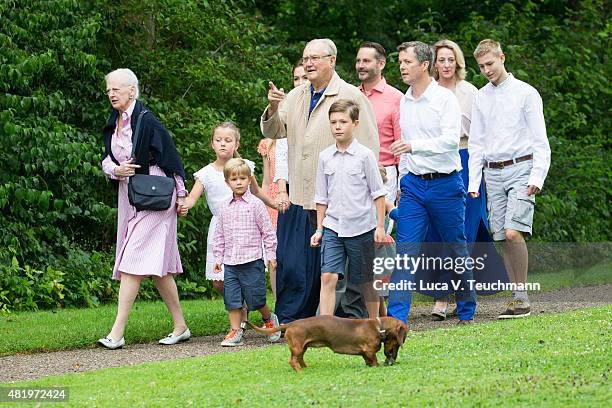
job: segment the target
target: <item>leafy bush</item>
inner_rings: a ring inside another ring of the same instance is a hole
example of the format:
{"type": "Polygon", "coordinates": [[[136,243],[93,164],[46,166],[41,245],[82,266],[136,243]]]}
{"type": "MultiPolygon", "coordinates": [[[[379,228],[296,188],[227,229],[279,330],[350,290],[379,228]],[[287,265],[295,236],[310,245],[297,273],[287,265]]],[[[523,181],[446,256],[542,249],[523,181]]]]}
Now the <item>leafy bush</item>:
{"type": "Polygon", "coordinates": [[[0,310],[5,311],[9,311],[13,309],[35,309],[49,307],[53,307],[62,303],[64,296],[64,273],[56,270],[49,266],[44,270],[34,269],[28,266],[20,266],[16,258],[13,258],[10,265],[0,265],[0,310]]]}

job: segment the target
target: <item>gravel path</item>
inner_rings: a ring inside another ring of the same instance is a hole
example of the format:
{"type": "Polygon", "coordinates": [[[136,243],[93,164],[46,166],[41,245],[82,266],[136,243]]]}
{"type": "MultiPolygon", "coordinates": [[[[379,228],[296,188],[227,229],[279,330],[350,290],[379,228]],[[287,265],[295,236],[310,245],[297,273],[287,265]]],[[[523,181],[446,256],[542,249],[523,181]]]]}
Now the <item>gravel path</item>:
{"type": "MultiPolygon", "coordinates": [[[[156,343],[144,344],[129,344],[123,349],[112,351],[100,348],[92,348],[42,353],[12,355],[0,358],[0,382],[10,382],[35,379],[47,376],[94,370],[104,368],[133,365],[149,362],[204,356],[224,352],[228,352],[270,346],[265,337],[250,330],[245,333],[245,345],[237,348],[223,348],[219,345],[224,335],[193,337],[190,341],[172,346],[161,346],[156,343]]],[[[558,313],[581,308],[599,306],[612,303],[612,285],[601,285],[591,287],[573,288],[541,293],[531,296],[532,306],[532,315],[558,313]]],[[[416,305],[411,312],[411,330],[418,331],[450,327],[457,323],[455,318],[440,322],[432,321],[429,315],[431,305],[416,305]]],[[[504,308],[506,299],[502,298],[480,297],[476,319],[476,323],[496,320],[497,316],[504,308]]]]}

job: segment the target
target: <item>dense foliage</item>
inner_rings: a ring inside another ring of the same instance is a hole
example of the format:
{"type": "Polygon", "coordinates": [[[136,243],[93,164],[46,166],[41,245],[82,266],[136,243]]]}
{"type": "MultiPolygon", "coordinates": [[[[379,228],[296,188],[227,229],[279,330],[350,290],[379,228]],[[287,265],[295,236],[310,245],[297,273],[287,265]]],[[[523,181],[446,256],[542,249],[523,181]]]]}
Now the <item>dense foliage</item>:
{"type": "MultiPolygon", "coordinates": [[[[242,130],[241,154],[258,162],[256,147],[260,137],[257,122],[264,105],[268,79],[289,89],[290,63],[299,57],[305,41],[315,37],[331,37],[339,47],[339,70],[344,77],[356,83],[352,61],[358,44],[363,40],[380,41],[390,52],[386,78],[400,89],[405,89],[399,78],[394,47],[401,42],[415,39],[432,42],[447,36],[463,46],[468,66],[468,79],[479,86],[485,84],[470,53],[484,36],[499,39],[505,47],[508,69],[537,88],[542,94],[553,156],[552,167],[535,215],[536,238],[545,241],[610,241],[610,94],[610,38],[609,11],[604,0],[566,1],[472,1],[460,2],[388,0],[373,2],[283,0],[278,2],[246,1],[165,0],[108,2],[101,0],[56,0],[44,1],[12,0],[0,2],[0,226],[0,310],[66,306],[93,306],[116,297],[117,285],[110,280],[115,238],[116,192],[100,170],[102,143],[100,132],[110,109],[104,93],[104,74],[117,67],[130,67],[139,76],[143,100],[172,132],[189,176],[215,158],[209,144],[211,126],[222,120],[234,119],[242,130]]],[[[206,231],[210,216],[203,199],[179,225],[181,255],[186,273],[177,281],[182,297],[210,296],[210,287],[203,277],[206,231]]],[[[156,295],[149,283],[141,294],[144,298],[156,295]]]]}

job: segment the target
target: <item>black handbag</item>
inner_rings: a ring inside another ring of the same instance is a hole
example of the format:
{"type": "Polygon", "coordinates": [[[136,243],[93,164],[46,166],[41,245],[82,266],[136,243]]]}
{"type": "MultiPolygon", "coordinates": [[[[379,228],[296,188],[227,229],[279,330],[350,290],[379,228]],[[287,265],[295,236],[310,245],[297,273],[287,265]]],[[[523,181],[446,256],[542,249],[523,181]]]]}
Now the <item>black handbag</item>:
{"type": "MultiPolygon", "coordinates": [[[[163,211],[170,208],[175,187],[175,183],[174,179],[166,176],[158,176],[143,174],[135,174],[129,178],[128,185],[128,195],[129,203],[139,211],[143,210],[158,211],[163,211]]],[[[133,138],[132,157],[135,157],[135,149],[140,135],[141,119],[148,111],[144,108],[138,116],[136,127],[133,138]]]]}

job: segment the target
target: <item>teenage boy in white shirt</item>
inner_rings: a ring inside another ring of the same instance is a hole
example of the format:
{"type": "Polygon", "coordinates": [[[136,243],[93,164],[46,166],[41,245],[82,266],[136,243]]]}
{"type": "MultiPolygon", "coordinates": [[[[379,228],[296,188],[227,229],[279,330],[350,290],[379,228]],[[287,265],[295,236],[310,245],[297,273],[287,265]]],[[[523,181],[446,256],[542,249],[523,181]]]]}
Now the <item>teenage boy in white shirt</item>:
{"type": "Polygon", "coordinates": [[[470,153],[469,164],[470,178],[468,192],[474,198],[478,198],[483,166],[486,186],[490,226],[494,240],[502,241],[502,255],[510,281],[517,286],[512,299],[499,319],[517,318],[529,316],[531,310],[527,293],[523,285],[527,283],[528,257],[525,235],[530,236],[532,231],[535,197],[541,190],[550,165],[551,154],[546,132],[542,100],[536,89],[507,72],[504,65],[505,59],[500,43],[489,39],[482,40],[473,53],[483,75],[488,79],[489,83],[479,90],[474,100],[468,148],[470,153]]]}

